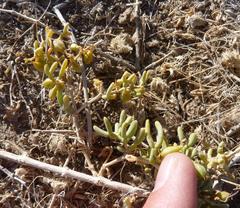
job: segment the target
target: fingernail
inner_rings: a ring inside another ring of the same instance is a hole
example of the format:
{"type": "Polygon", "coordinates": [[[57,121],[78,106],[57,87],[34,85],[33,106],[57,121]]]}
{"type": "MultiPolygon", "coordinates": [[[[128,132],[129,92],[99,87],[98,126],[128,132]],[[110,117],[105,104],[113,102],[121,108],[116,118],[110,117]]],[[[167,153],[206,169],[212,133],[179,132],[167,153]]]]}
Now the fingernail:
{"type": "Polygon", "coordinates": [[[163,161],[160,167],[157,177],[155,185],[153,191],[156,191],[160,189],[166,184],[167,184],[170,178],[170,177],[174,175],[173,172],[177,171],[177,168],[179,164],[178,160],[179,159],[170,155],[163,160],[163,161]]]}

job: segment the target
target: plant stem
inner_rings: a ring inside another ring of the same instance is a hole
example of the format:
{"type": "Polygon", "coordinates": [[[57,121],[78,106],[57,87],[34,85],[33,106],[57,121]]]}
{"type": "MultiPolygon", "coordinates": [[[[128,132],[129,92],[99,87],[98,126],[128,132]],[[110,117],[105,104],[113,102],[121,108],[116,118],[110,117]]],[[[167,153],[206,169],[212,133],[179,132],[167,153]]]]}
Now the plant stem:
{"type": "Polygon", "coordinates": [[[46,171],[49,171],[56,174],[60,174],[63,177],[73,178],[81,181],[93,184],[97,186],[101,186],[110,188],[111,189],[127,193],[135,193],[139,196],[145,196],[150,193],[146,190],[136,187],[130,186],[130,185],[111,180],[100,176],[92,176],[79,172],[69,169],[65,167],[61,167],[42,162],[31,158],[26,156],[27,155],[18,155],[2,150],[0,150],[0,158],[3,159],[8,160],[21,164],[46,171]]]}

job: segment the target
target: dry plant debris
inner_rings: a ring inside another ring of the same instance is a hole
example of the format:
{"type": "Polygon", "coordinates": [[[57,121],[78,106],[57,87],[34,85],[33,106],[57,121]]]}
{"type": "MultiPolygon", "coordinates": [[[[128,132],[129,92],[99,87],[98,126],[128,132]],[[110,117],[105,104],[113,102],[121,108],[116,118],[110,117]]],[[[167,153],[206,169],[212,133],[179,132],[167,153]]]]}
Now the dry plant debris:
{"type": "Polygon", "coordinates": [[[8,0],[0,4],[0,147],[2,155],[0,161],[0,207],[141,207],[146,199],[146,193],[152,189],[156,170],[164,156],[169,152],[178,151],[185,153],[195,161],[200,176],[199,189],[200,207],[239,207],[239,150],[240,60],[239,50],[240,4],[238,0],[209,0],[117,1],[87,1],[71,0],[58,5],[59,1],[18,1],[8,0]],[[79,174],[85,178],[63,177],[64,170],[71,174],[79,174]],[[151,72],[151,76],[141,84],[140,80],[144,73],[151,72]],[[43,168],[46,163],[60,172],[48,171],[43,168]],[[125,188],[120,192],[110,185],[115,183],[125,188]],[[120,122],[122,109],[128,116],[120,122]],[[101,177],[92,184],[90,179],[86,183],[86,177],[94,180],[101,177]],[[56,13],[56,9],[62,14],[62,19],[56,13]],[[91,129],[90,118],[96,132],[91,129]],[[133,192],[125,194],[130,188],[133,192]],[[135,89],[140,89],[138,96],[135,89]],[[41,166],[34,166],[35,162],[41,166]]]}

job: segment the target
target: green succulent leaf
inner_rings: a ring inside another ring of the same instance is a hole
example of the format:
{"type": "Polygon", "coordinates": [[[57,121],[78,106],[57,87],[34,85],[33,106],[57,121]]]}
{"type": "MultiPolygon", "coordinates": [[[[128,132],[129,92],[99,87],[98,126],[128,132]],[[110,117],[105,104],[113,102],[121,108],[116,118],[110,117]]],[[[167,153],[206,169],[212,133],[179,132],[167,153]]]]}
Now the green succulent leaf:
{"type": "Polygon", "coordinates": [[[63,104],[63,95],[64,97],[63,92],[61,89],[58,89],[57,92],[57,97],[58,103],[61,107],[63,104]]]}
{"type": "Polygon", "coordinates": [[[150,126],[150,122],[148,118],[145,123],[145,129],[147,137],[147,141],[151,149],[152,148],[154,147],[154,143],[151,133],[150,126]]]}
{"type": "Polygon", "coordinates": [[[96,133],[100,136],[108,138],[109,137],[109,133],[106,131],[105,131],[102,129],[94,125],[93,128],[96,133]]]}
{"type": "Polygon", "coordinates": [[[191,133],[193,134],[190,134],[188,141],[188,146],[190,147],[194,146],[197,142],[198,138],[197,139],[197,134],[195,133],[191,133]]]}
{"type": "Polygon", "coordinates": [[[52,79],[48,78],[44,80],[42,84],[44,88],[48,89],[52,89],[55,85],[55,83],[52,79]]]}

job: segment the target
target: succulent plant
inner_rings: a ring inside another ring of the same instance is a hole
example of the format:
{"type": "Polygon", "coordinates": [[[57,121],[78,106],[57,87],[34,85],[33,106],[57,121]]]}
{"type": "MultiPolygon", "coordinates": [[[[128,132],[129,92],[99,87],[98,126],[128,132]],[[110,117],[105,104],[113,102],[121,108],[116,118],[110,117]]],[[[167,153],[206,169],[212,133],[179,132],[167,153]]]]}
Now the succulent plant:
{"type": "Polygon", "coordinates": [[[67,78],[66,73],[70,70],[74,72],[81,72],[82,66],[84,64],[91,64],[93,60],[93,48],[89,46],[84,48],[77,44],[71,42],[70,38],[69,23],[64,26],[62,33],[56,38],[53,38],[53,35],[57,33],[50,28],[46,26],[45,33],[45,39],[41,41],[37,40],[34,43],[34,56],[31,58],[25,59],[26,62],[31,62],[36,70],[45,74],[47,77],[42,84],[43,87],[49,90],[49,97],[52,101],[57,98],[59,105],[63,107],[67,112],[71,110],[71,104],[70,100],[69,95],[66,94],[66,86],[67,78]]]}
{"type": "Polygon", "coordinates": [[[107,93],[102,96],[105,100],[111,101],[109,100],[116,100],[120,98],[120,100],[124,103],[125,103],[134,98],[141,97],[144,93],[145,89],[144,87],[148,79],[150,74],[149,71],[144,71],[138,82],[138,80],[137,75],[133,73],[132,74],[126,71],[125,71],[122,76],[121,78],[110,84],[106,92],[107,93]]]}
{"type": "Polygon", "coordinates": [[[200,184],[199,189],[200,197],[199,202],[202,208],[211,205],[210,207],[222,207],[230,194],[224,191],[219,191],[214,189],[213,181],[221,174],[224,174],[230,177],[226,171],[229,165],[231,152],[227,151],[224,151],[224,144],[222,141],[215,149],[210,148],[207,152],[205,151],[206,147],[201,148],[198,144],[197,133],[191,133],[188,138],[185,136],[182,128],[178,127],[177,131],[178,135],[179,143],[175,143],[171,144],[164,133],[163,128],[159,122],[155,121],[156,136],[154,140],[151,132],[150,121],[148,118],[145,123],[145,127],[140,127],[137,120],[133,116],[127,115],[124,109],[120,114],[118,123],[112,124],[109,119],[105,117],[103,119],[106,130],[100,128],[96,126],[93,127],[97,135],[118,141],[117,149],[123,153],[130,154],[146,159],[153,165],[160,164],[164,157],[173,152],[179,152],[184,154],[191,158],[196,169],[200,184]]]}

